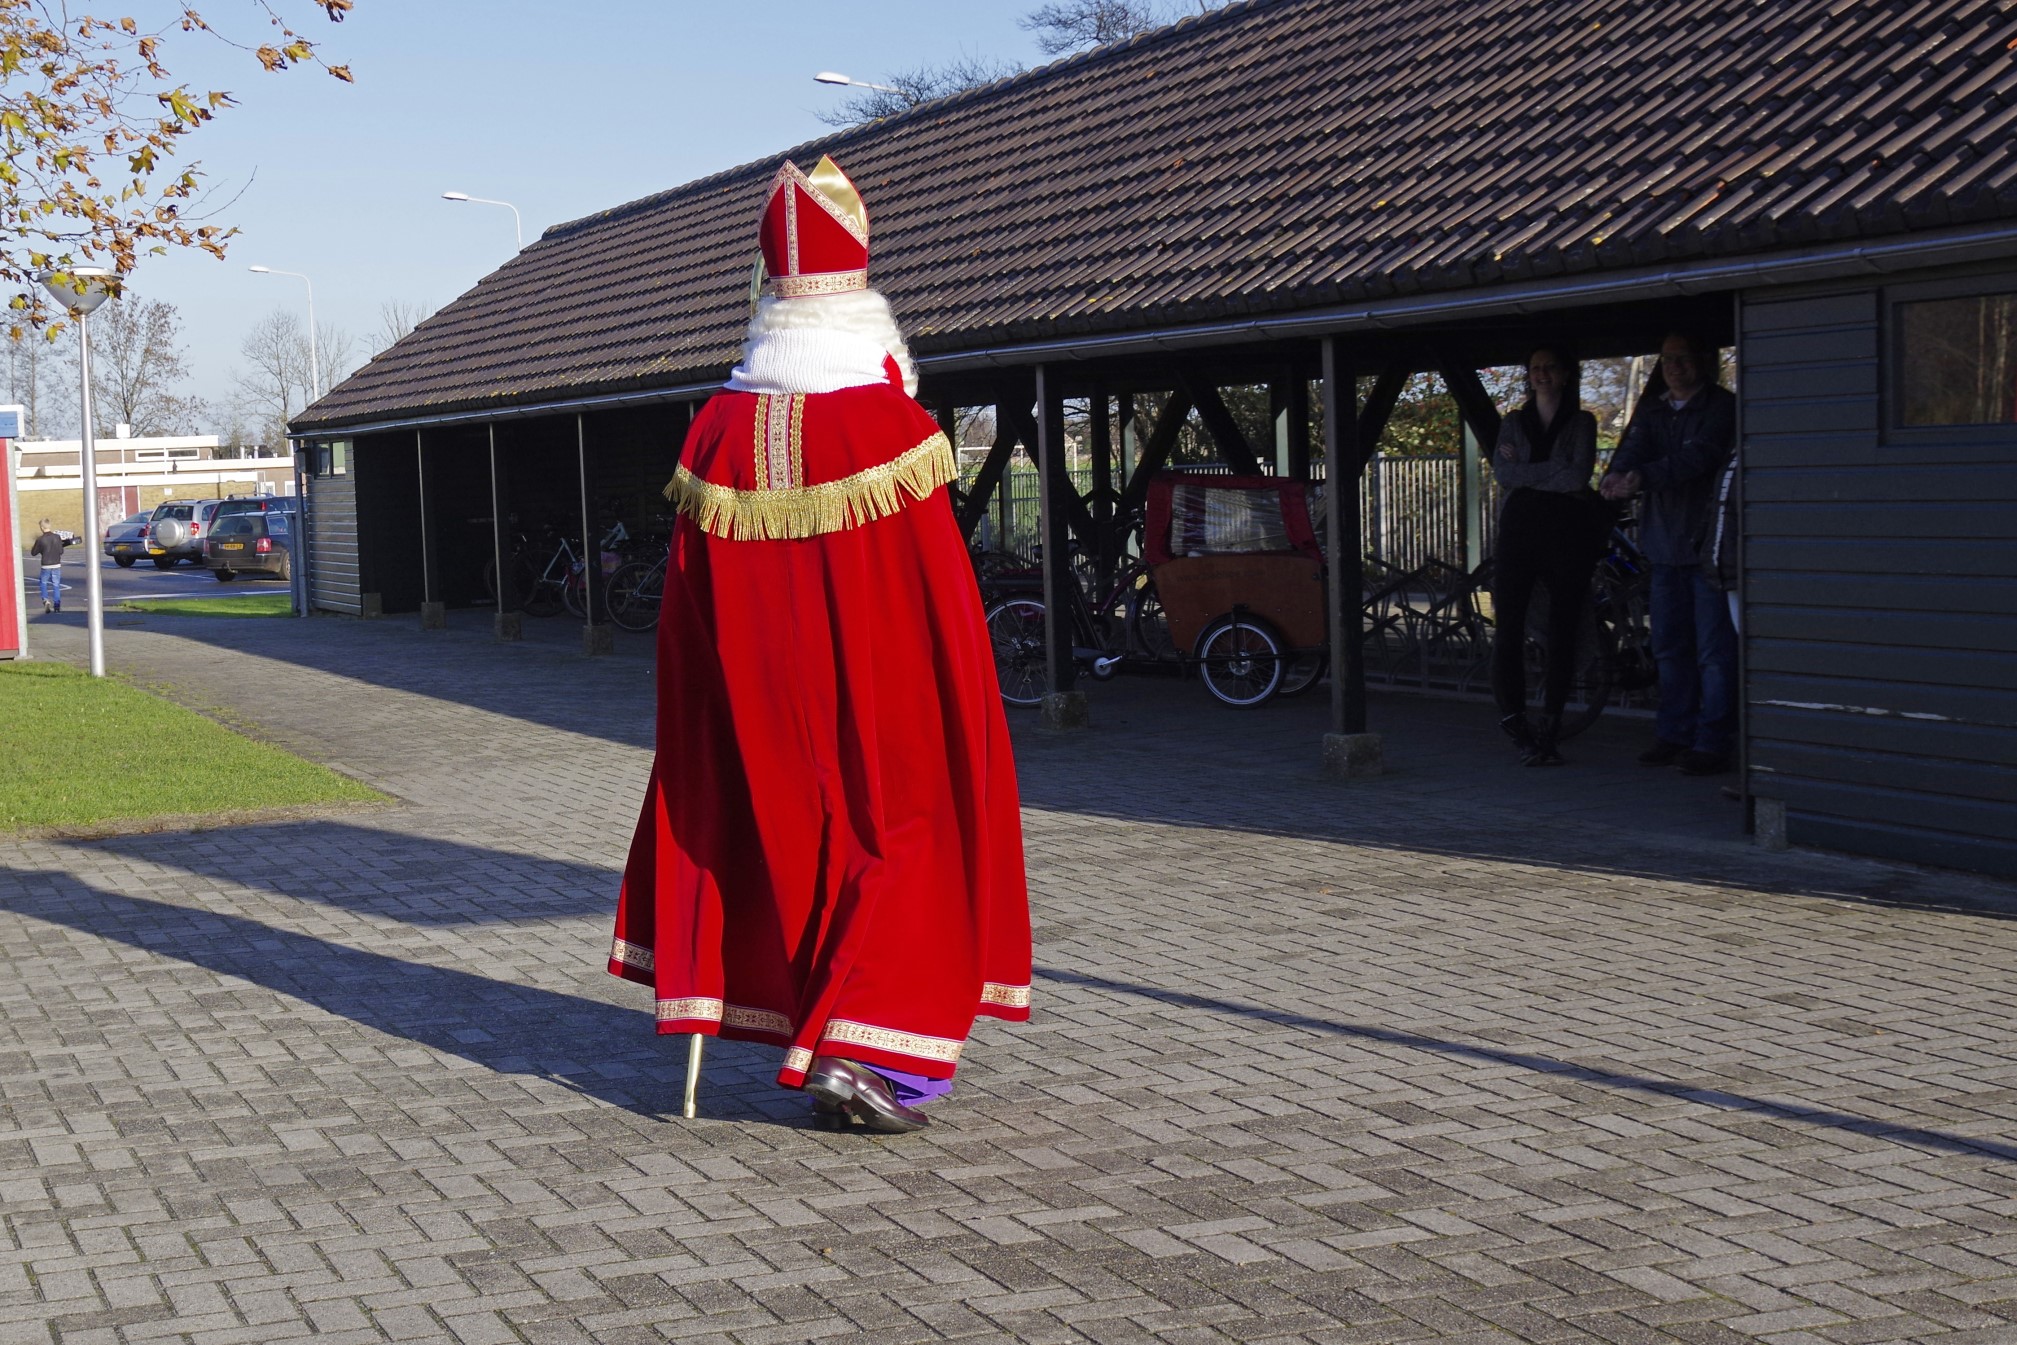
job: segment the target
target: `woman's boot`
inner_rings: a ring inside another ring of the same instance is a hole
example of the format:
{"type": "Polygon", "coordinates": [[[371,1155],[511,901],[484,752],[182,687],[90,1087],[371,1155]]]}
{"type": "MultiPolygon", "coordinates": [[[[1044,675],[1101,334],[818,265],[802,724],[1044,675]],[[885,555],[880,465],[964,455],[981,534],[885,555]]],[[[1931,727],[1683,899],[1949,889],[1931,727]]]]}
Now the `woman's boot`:
{"type": "Polygon", "coordinates": [[[1523,764],[1529,766],[1548,766],[1565,764],[1565,760],[1556,749],[1555,745],[1559,724],[1559,714],[1544,714],[1539,716],[1533,735],[1534,746],[1532,751],[1522,758],[1523,764]]]}
{"type": "Polygon", "coordinates": [[[1504,716],[1499,722],[1501,729],[1512,739],[1516,752],[1522,764],[1531,764],[1530,757],[1539,746],[1523,711],[1504,716]]]}

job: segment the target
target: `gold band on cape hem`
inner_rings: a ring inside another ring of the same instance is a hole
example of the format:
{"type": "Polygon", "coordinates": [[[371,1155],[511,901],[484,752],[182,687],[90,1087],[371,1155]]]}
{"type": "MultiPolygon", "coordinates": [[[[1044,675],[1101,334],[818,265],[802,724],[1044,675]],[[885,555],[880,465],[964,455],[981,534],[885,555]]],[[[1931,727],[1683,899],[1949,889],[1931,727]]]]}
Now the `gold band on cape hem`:
{"type": "Polygon", "coordinates": [[[800,539],[846,530],[896,513],[909,502],[904,495],[920,500],[958,479],[957,457],[942,431],[888,462],[828,483],[764,490],[744,490],[705,482],[681,465],[663,492],[679,511],[692,517],[702,530],[714,536],[734,541],[800,539]]]}

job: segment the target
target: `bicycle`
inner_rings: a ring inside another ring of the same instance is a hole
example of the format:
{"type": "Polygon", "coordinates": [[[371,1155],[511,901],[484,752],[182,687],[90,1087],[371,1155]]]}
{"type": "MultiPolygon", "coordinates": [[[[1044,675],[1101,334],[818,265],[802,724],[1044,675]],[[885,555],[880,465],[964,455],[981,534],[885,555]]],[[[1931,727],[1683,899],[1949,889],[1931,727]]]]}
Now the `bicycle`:
{"type": "MultiPolygon", "coordinates": [[[[1136,558],[1124,564],[1105,593],[1090,603],[1079,581],[1066,586],[1073,659],[1096,681],[1110,680],[1128,659],[1173,664],[1179,660],[1146,566],[1136,558]]],[[[1001,693],[1008,704],[1035,706],[1050,689],[1045,636],[1046,607],[1041,588],[1041,573],[1022,560],[993,553],[976,553],[975,562],[1001,693]]]]}

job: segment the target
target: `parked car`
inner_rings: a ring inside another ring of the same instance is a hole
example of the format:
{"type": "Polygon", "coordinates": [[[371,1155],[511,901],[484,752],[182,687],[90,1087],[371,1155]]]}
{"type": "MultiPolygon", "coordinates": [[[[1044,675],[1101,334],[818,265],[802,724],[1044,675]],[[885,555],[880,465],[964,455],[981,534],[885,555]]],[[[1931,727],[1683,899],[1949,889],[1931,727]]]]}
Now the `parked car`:
{"type": "Polygon", "coordinates": [[[215,499],[166,501],[156,507],[150,516],[147,551],[157,568],[168,569],[183,560],[200,565],[204,563],[203,540],[214,516],[223,501],[215,499]]]}
{"type": "Polygon", "coordinates": [[[104,532],[103,553],[123,568],[129,568],[148,554],[147,541],[152,510],[141,510],[109,525],[104,532]]]}
{"type": "Polygon", "coordinates": [[[204,545],[204,561],[219,582],[229,582],[244,574],[268,574],[285,580],[291,576],[291,542],[294,515],[288,511],[276,509],[263,513],[241,513],[217,518],[204,545]]]}
{"type": "Polygon", "coordinates": [[[294,512],[298,507],[296,497],[267,494],[255,495],[237,495],[226,497],[220,504],[216,512],[217,518],[246,513],[263,513],[279,510],[294,512]]]}

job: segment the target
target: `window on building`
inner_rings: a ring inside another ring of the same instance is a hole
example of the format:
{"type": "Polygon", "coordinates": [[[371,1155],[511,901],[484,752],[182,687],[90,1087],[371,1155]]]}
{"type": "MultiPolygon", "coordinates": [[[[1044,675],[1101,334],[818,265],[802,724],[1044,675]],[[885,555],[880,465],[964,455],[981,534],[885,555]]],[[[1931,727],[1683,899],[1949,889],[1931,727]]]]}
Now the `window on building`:
{"type": "Polygon", "coordinates": [[[316,476],[339,476],[348,474],[350,441],[333,441],[315,445],[312,470],[316,476]]]}
{"type": "Polygon", "coordinates": [[[1902,427],[1993,425],[2017,424],[2017,291],[1908,301],[1897,305],[1895,353],[1898,423],[1902,427]]]}

